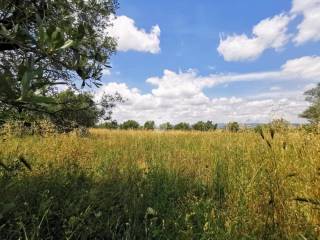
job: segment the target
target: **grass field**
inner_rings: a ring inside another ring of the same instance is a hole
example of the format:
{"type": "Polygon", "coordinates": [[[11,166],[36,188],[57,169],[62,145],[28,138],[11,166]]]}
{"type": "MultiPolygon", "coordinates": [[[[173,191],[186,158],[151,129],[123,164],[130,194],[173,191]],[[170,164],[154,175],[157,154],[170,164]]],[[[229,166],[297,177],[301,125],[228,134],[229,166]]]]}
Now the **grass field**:
{"type": "Polygon", "coordinates": [[[112,131],[93,129],[88,137],[80,137],[74,134],[39,136],[13,137],[7,136],[0,144],[0,158],[3,165],[0,169],[0,239],[320,239],[320,136],[306,133],[298,130],[280,133],[276,132],[273,138],[269,132],[265,131],[263,137],[253,132],[230,133],[225,131],[207,132],[112,131]]]}

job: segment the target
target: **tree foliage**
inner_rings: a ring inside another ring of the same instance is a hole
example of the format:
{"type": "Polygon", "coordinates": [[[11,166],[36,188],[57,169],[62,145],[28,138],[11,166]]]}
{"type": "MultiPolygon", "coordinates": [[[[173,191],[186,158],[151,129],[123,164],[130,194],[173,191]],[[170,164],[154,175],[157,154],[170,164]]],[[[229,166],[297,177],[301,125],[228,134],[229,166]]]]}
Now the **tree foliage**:
{"type": "Polygon", "coordinates": [[[99,120],[110,120],[113,106],[115,108],[115,102],[123,101],[120,95],[116,94],[114,96],[108,95],[104,95],[98,104],[94,99],[92,94],[85,92],[79,94],[69,89],[60,93],[56,97],[56,101],[59,105],[56,105],[55,114],[51,116],[51,120],[57,125],[72,128],[73,125],[77,126],[90,127],[94,127],[99,120]]]}
{"type": "Polygon", "coordinates": [[[140,126],[138,122],[134,120],[128,120],[124,122],[120,125],[120,129],[128,130],[139,129],[140,126]]]}
{"type": "Polygon", "coordinates": [[[111,0],[11,0],[9,1],[0,1],[0,113],[3,118],[16,111],[20,113],[33,112],[50,115],[55,114],[54,110],[59,103],[55,97],[56,87],[60,85],[66,85],[75,89],[80,85],[82,87],[95,85],[99,87],[103,69],[109,67],[109,59],[116,49],[116,42],[106,34],[106,29],[110,23],[110,17],[114,14],[117,7],[117,0],[111,0]]]}
{"type": "Polygon", "coordinates": [[[177,124],[174,126],[175,131],[176,130],[191,130],[191,127],[189,123],[183,122],[181,122],[177,124]]]}
{"type": "Polygon", "coordinates": [[[213,124],[212,121],[202,122],[204,121],[200,121],[196,123],[192,126],[193,130],[200,131],[211,131],[216,130],[218,126],[217,124],[213,124]]]}
{"type": "Polygon", "coordinates": [[[159,128],[161,129],[159,130],[171,130],[175,127],[169,122],[164,123],[160,124],[159,128]]]}
{"type": "Polygon", "coordinates": [[[97,126],[97,127],[101,128],[112,129],[118,129],[119,126],[117,121],[115,120],[111,120],[113,121],[107,121],[97,126]]]}
{"type": "Polygon", "coordinates": [[[231,122],[227,124],[227,130],[231,131],[232,132],[238,132],[240,130],[240,126],[238,122],[231,122]]]}
{"type": "Polygon", "coordinates": [[[154,130],[155,128],[155,122],[153,121],[146,121],[144,124],[144,129],[149,130],[154,130]]]}
{"type": "Polygon", "coordinates": [[[320,122],[320,82],[316,87],[312,89],[307,91],[304,93],[306,96],[306,101],[310,102],[311,105],[303,112],[300,116],[309,120],[311,123],[315,124],[319,124],[320,122]]]}

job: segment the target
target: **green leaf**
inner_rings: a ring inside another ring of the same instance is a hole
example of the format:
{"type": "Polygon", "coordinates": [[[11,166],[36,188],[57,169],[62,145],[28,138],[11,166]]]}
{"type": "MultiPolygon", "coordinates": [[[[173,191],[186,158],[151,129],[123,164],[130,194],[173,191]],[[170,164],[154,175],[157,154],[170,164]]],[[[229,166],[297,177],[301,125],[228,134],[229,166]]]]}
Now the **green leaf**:
{"type": "Polygon", "coordinates": [[[27,98],[30,88],[32,77],[33,74],[32,73],[30,70],[27,70],[23,75],[21,82],[22,89],[20,90],[22,91],[21,96],[21,100],[25,100],[27,98]]]}
{"type": "Polygon", "coordinates": [[[43,44],[44,44],[48,41],[49,37],[45,28],[44,27],[40,27],[39,32],[39,41],[43,44]]]}
{"type": "Polygon", "coordinates": [[[71,46],[72,46],[74,41],[72,40],[68,40],[64,43],[65,44],[58,49],[65,49],[71,46]]]}
{"type": "Polygon", "coordinates": [[[40,104],[42,103],[47,104],[51,104],[56,103],[55,99],[53,97],[39,96],[32,96],[30,100],[31,102],[40,104]]]}
{"type": "Polygon", "coordinates": [[[60,37],[61,31],[62,30],[58,27],[56,27],[56,30],[52,33],[51,38],[52,40],[56,40],[60,37]]]}

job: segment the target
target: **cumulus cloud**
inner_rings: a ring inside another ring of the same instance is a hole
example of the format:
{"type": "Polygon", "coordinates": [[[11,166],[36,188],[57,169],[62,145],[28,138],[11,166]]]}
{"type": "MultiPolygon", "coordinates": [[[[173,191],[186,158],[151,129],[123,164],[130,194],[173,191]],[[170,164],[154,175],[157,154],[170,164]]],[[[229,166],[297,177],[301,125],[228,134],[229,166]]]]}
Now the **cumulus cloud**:
{"type": "Polygon", "coordinates": [[[217,49],[220,55],[222,55],[226,61],[248,61],[253,60],[262,55],[265,50],[270,49],[278,50],[284,47],[289,42],[290,38],[296,45],[300,45],[310,41],[320,41],[320,0],[293,0],[291,9],[289,12],[274,16],[275,17],[264,19],[253,28],[251,37],[245,34],[239,34],[229,35],[226,37],[221,37],[219,45],[217,49]],[[288,26],[291,21],[301,14],[302,20],[297,27],[298,32],[295,35],[288,33],[288,26]]]}
{"type": "Polygon", "coordinates": [[[283,117],[293,122],[301,122],[302,120],[298,118],[298,114],[306,108],[308,103],[304,101],[303,91],[313,86],[312,84],[320,78],[320,57],[314,56],[309,56],[287,61],[278,71],[262,72],[257,72],[242,74],[217,74],[205,76],[199,75],[196,70],[190,70],[183,72],[176,72],[168,70],[164,70],[163,75],[159,77],[151,77],[145,81],[153,86],[152,90],[146,94],[135,88],[130,88],[124,83],[110,83],[103,86],[95,96],[99,99],[104,92],[113,94],[117,92],[121,94],[127,101],[116,108],[114,117],[119,121],[123,121],[129,119],[135,119],[142,123],[147,120],[154,120],[158,123],[169,121],[174,123],[182,121],[194,122],[200,120],[212,120],[216,122],[226,122],[230,121],[249,122],[266,122],[276,117],[283,117]],[[273,88],[266,92],[257,94],[252,96],[240,97],[236,96],[230,97],[213,98],[206,95],[205,90],[221,84],[232,83],[241,81],[291,81],[295,84],[299,83],[305,85],[305,89],[285,91],[279,88],[273,88]]]}
{"type": "MultiPolygon", "coordinates": [[[[186,121],[192,123],[202,120],[211,120],[215,122],[222,123],[233,121],[238,121],[242,123],[263,122],[268,122],[274,118],[284,118],[294,122],[301,122],[297,115],[305,109],[309,104],[303,100],[302,92],[292,91],[294,92],[283,92],[272,95],[268,92],[263,95],[252,96],[249,98],[230,97],[210,98],[203,93],[203,99],[201,99],[201,104],[196,104],[194,101],[184,97],[169,99],[155,96],[149,93],[145,94],[138,92],[134,89],[130,89],[126,84],[110,83],[103,87],[103,91],[110,93],[115,93],[115,89],[126,98],[129,100],[125,103],[120,105],[114,110],[114,118],[120,122],[130,119],[134,119],[142,123],[148,120],[155,120],[157,124],[169,121],[173,123],[177,123],[182,121],[186,121]]],[[[194,95],[193,99],[198,98],[194,95]]]]}
{"type": "Polygon", "coordinates": [[[108,34],[116,39],[118,44],[118,50],[125,52],[131,50],[143,52],[147,52],[155,54],[160,52],[160,35],[161,31],[158,25],[153,26],[149,32],[143,29],[137,27],[134,20],[126,16],[116,16],[118,17],[113,17],[112,22],[114,24],[107,29],[108,34]]]}
{"type": "Polygon", "coordinates": [[[309,41],[319,41],[320,39],[320,0],[293,0],[293,6],[291,12],[293,14],[297,15],[302,14],[303,18],[302,22],[298,25],[298,34],[294,37],[293,41],[297,44],[302,44],[309,41]]]}
{"type": "Polygon", "coordinates": [[[226,38],[222,37],[220,40],[220,43],[217,49],[220,55],[222,55],[226,61],[242,61],[253,60],[260,56],[264,51],[271,48],[278,50],[282,48],[288,41],[290,36],[287,34],[287,30],[290,20],[290,16],[284,14],[280,14],[275,16],[271,18],[264,19],[253,28],[252,32],[252,36],[247,36],[246,34],[236,35],[227,36],[226,38]]]}

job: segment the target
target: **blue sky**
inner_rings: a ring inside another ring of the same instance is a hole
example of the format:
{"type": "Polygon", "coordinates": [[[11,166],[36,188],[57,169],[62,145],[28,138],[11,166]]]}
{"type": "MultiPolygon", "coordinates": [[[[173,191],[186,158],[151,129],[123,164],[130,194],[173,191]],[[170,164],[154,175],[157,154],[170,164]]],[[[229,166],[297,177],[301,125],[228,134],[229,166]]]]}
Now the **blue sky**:
{"type": "Polygon", "coordinates": [[[320,0],[245,0],[237,1],[233,0],[217,1],[211,0],[193,1],[189,0],[181,1],[120,0],[120,7],[114,20],[114,27],[106,31],[118,40],[118,51],[111,61],[113,67],[111,71],[106,73],[103,78],[104,85],[98,92],[98,96],[104,92],[113,93],[117,91],[127,99],[126,103],[117,107],[114,117],[120,121],[135,119],[139,121],[154,120],[158,123],[169,121],[175,122],[184,121],[212,120],[216,122],[238,121],[243,122],[266,122],[274,118],[283,117],[294,122],[303,122],[297,115],[307,107],[302,95],[303,91],[312,87],[320,78],[320,26],[320,4],[320,0]]]}

